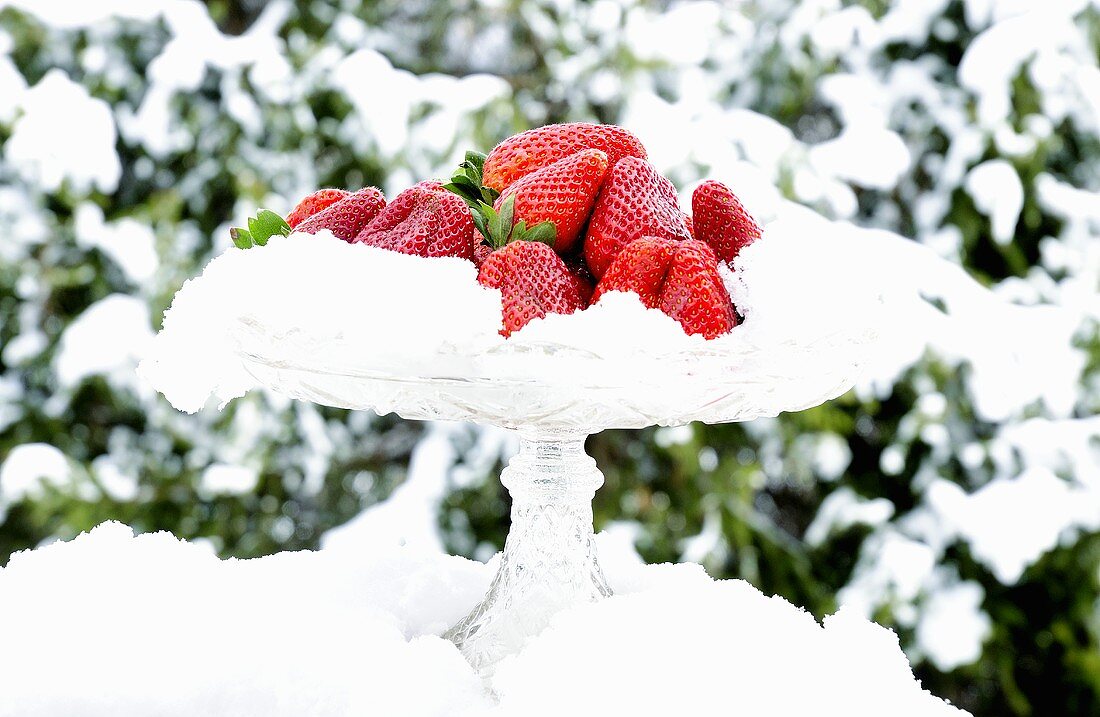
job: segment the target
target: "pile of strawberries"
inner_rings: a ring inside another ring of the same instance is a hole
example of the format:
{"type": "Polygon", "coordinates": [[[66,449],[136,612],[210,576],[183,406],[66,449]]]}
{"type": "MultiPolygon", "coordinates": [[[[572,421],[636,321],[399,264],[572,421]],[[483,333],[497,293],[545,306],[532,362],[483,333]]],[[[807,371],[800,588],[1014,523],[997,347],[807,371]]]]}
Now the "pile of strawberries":
{"type": "Polygon", "coordinates": [[[569,314],[589,306],[610,291],[634,291],[646,307],[659,309],[680,323],[685,332],[710,339],[729,332],[739,320],[718,270],[718,262],[731,262],[741,249],[760,237],[762,231],[730,189],[713,179],[700,184],[692,196],[692,217],[680,210],[674,185],[651,166],[641,142],[627,130],[613,125],[573,123],[540,127],[508,138],[486,155],[470,152],[448,183],[427,180],[407,189],[387,204],[382,192],[372,187],[353,192],[324,188],[303,199],[285,220],[264,210],[246,228],[232,230],[238,247],[262,244],[274,233],[329,231],[345,241],[426,257],[450,256],[470,260],[479,267],[478,283],[502,292],[504,335],[508,336],[532,320],[552,313],[569,314]]]}

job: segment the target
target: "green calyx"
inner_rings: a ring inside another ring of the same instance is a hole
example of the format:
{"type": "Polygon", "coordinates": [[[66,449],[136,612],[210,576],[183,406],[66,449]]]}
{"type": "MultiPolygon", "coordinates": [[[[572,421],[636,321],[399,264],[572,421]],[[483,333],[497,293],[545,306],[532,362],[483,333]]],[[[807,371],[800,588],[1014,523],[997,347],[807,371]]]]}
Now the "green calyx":
{"type": "Polygon", "coordinates": [[[472,151],[466,153],[465,158],[444,188],[456,194],[465,201],[470,208],[473,221],[478,230],[484,236],[483,243],[495,249],[515,241],[534,241],[554,246],[556,242],[556,228],[552,222],[545,221],[528,228],[524,219],[513,224],[515,195],[510,195],[504,199],[498,212],[493,206],[500,195],[498,191],[482,184],[483,167],[486,155],[472,151]]]}
{"type": "Polygon", "coordinates": [[[449,183],[445,184],[444,188],[456,194],[466,202],[472,209],[476,209],[478,205],[485,204],[492,206],[499,196],[499,192],[482,184],[483,168],[486,155],[472,151],[467,151],[464,160],[453,174],[449,183]]]}
{"type": "Polygon", "coordinates": [[[265,246],[271,236],[288,236],[291,232],[291,228],[281,216],[270,210],[262,209],[253,217],[248,219],[248,229],[235,227],[229,231],[234,244],[239,248],[246,249],[255,246],[265,246]]]}
{"type": "Polygon", "coordinates": [[[521,220],[513,224],[515,195],[511,194],[506,197],[502,203],[499,212],[489,205],[483,204],[471,210],[475,225],[485,238],[485,243],[495,249],[516,241],[528,241],[546,243],[552,248],[556,242],[556,226],[548,220],[527,228],[526,222],[521,220]]]}

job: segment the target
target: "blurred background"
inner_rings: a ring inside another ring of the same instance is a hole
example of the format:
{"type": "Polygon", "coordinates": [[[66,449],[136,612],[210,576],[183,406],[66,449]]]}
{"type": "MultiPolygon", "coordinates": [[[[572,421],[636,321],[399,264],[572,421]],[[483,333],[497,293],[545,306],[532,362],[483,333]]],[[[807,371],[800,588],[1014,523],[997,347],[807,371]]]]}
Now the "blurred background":
{"type": "Polygon", "coordinates": [[[495,476],[516,445],[508,433],[468,426],[423,425],[295,403],[262,392],[188,417],[138,382],[133,369],[177,288],[229,244],[227,229],[263,205],[284,212],[314,187],[379,185],[391,194],[424,177],[447,175],[468,147],[485,151],[513,132],[549,122],[581,120],[622,123],[642,137],[656,166],[686,192],[704,175],[727,181],[761,215],[782,199],[802,203],[827,217],[901,234],[964,269],[1007,304],[1049,306],[1051,331],[1013,339],[1038,345],[1040,359],[1006,372],[980,370],[981,354],[961,341],[923,342],[840,399],[809,411],[748,424],[602,433],[588,442],[607,479],[596,499],[596,528],[632,545],[646,561],[699,561],[716,577],[745,579],[822,617],[844,604],[896,630],[925,687],[978,715],[1100,714],[1100,298],[1100,2],[1081,0],[748,0],[722,3],[631,0],[297,0],[0,0],[0,566],[12,552],[71,536],[109,519],[206,543],[220,555],[247,557],[341,542],[404,541],[485,560],[503,546],[508,498],[495,476]]]}

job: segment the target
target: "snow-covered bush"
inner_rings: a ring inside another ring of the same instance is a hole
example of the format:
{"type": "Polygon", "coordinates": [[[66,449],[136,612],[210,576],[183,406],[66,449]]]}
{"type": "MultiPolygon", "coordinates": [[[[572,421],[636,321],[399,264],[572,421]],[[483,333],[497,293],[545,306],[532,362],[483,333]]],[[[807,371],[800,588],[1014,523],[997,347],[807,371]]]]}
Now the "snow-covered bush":
{"type": "Polygon", "coordinates": [[[897,318],[896,354],[881,358],[858,389],[822,408],[751,424],[601,433],[588,446],[608,476],[596,503],[597,527],[633,544],[647,561],[698,560],[716,576],[739,576],[823,615],[842,604],[897,629],[928,688],[977,714],[1080,713],[1100,701],[1100,474],[1097,454],[1100,362],[1100,5],[1083,0],[834,0],[711,2],[528,0],[505,2],[257,2],[0,0],[0,480],[0,556],[116,518],[142,530],[167,529],[235,556],[362,540],[422,542],[485,558],[502,544],[508,502],[493,473],[513,445],[501,432],[449,426],[423,427],[251,394],[220,412],[181,416],[137,380],[132,368],[176,288],[228,242],[227,230],[261,204],[282,211],[313,186],[378,184],[389,192],[449,169],[467,147],[486,148],[517,129],[550,121],[590,119],[623,123],[643,137],[653,160],[686,194],[703,175],[726,180],[764,220],[784,201],[800,202],[829,218],[920,241],[951,264],[891,267],[868,255],[865,271],[928,282],[926,310],[897,318]],[[984,293],[949,269],[960,265],[992,290],[984,293]]]}

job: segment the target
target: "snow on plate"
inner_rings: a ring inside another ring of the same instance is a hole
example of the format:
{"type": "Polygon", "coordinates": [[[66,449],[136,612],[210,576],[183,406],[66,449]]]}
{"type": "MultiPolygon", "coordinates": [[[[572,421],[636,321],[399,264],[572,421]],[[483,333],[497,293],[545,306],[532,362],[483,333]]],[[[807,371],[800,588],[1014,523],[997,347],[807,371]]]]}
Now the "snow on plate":
{"type": "Polygon", "coordinates": [[[414,391],[408,379],[439,378],[524,386],[531,392],[523,397],[541,422],[554,415],[564,425],[572,405],[587,429],[746,419],[814,405],[842,393],[854,381],[864,342],[881,314],[878,292],[859,263],[852,263],[851,231],[812,214],[770,223],[763,239],[745,251],[725,278],[745,322],[729,334],[711,341],[685,334],[678,323],[659,311],[644,308],[634,294],[609,293],[598,305],[569,316],[552,315],[533,322],[507,339],[501,338],[500,294],[477,284],[475,267],[465,260],[412,257],[340,241],[326,233],[278,238],[261,248],[228,250],[179,291],[140,372],[180,410],[198,411],[212,395],[224,403],[260,382],[294,396],[345,407],[394,411],[406,417],[474,420],[511,426],[506,403],[466,387],[461,397],[414,391]],[[403,385],[388,394],[385,386],[333,381],[332,375],[399,377],[403,385]],[[617,391],[596,398],[593,388],[617,391]]]}
{"type": "Polygon", "coordinates": [[[127,526],[111,522],[73,540],[18,554],[0,572],[0,717],[232,715],[236,717],[372,715],[492,717],[585,714],[660,715],[684,714],[930,716],[965,714],[922,690],[891,632],[843,610],[820,623],[779,597],[767,597],[742,581],[713,581],[696,565],[643,566],[602,539],[600,546],[615,598],[565,612],[521,653],[503,662],[490,686],[498,698],[491,698],[454,646],[436,636],[480,598],[491,577],[492,565],[405,548],[284,553],[252,560],[219,560],[203,547],[160,533],[135,537],[127,526]]]}

